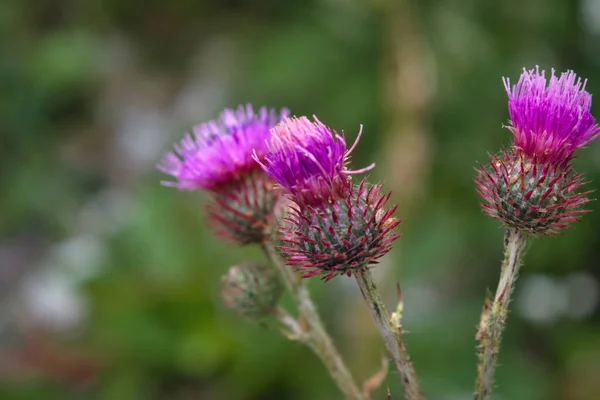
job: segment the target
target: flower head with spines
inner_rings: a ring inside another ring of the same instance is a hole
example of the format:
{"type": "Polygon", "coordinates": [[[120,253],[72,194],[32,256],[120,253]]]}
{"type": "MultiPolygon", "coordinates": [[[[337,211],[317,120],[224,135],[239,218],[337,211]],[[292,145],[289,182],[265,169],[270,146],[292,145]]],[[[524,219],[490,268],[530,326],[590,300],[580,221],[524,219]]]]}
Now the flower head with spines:
{"type": "Polygon", "coordinates": [[[591,95],[585,91],[585,83],[570,70],[557,77],[553,69],[548,82],[544,71],[536,70],[524,70],[517,84],[511,87],[509,79],[502,79],[509,99],[508,106],[511,120],[509,128],[515,139],[511,148],[491,157],[489,167],[480,165],[476,179],[477,190],[484,202],[482,206],[486,214],[499,220],[506,226],[536,235],[555,235],[575,222],[587,211],[580,208],[590,200],[585,196],[590,193],[578,191],[585,183],[580,175],[575,172],[572,166],[575,151],[590,143],[600,134],[600,128],[591,114],[591,95]]]}
{"type": "Polygon", "coordinates": [[[195,126],[192,133],[186,134],[179,144],[174,145],[174,151],[167,153],[156,167],[161,171],[174,177],[176,181],[161,182],[165,185],[175,187],[181,190],[205,190],[211,193],[213,199],[207,206],[208,216],[215,231],[220,236],[237,244],[260,243],[265,237],[265,230],[269,223],[278,194],[273,189],[273,181],[252,158],[264,158],[267,148],[266,142],[270,137],[270,129],[290,114],[286,108],[279,112],[262,106],[256,114],[251,105],[240,106],[235,110],[227,109],[222,112],[218,119],[195,126]]]}
{"type": "Polygon", "coordinates": [[[287,193],[293,204],[287,217],[281,221],[278,234],[279,249],[287,264],[304,272],[304,278],[320,274],[325,281],[343,273],[349,276],[354,272],[363,270],[374,263],[391,249],[392,242],[400,236],[392,231],[401,222],[391,216],[396,208],[384,209],[390,194],[381,196],[381,185],[368,185],[364,179],[359,185],[352,183],[351,176],[371,169],[375,164],[360,170],[347,170],[350,154],[357,145],[361,132],[351,149],[347,149],[344,136],[332,130],[315,118],[313,123],[306,117],[286,119],[273,129],[265,160],[261,161],[255,156],[263,168],[287,193]]]}

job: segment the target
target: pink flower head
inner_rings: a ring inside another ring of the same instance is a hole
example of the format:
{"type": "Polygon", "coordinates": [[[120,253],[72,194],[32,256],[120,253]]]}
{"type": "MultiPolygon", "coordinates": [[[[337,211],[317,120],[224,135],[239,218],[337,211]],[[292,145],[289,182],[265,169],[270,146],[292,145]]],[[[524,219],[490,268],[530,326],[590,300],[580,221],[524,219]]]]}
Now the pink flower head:
{"type": "Polygon", "coordinates": [[[503,81],[509,98],[508,106],[511,122],[510,130],[514,135],[514,146],[522,151],[527,156],[543,163],[552,163],[563,167],[571,160],[575,151],[591,142],[599,135],[600,129],[590,111],[592,97],[585,89],[586,83],[572,71],[563,72],[558,78],[551,70],[551,76],[548,83],[544,71],[540,71],[537,66],[535,70],[524,70],[517,84],[511,87],[509,79],[504,77],[503,81]]]}
{"type": "Polygon", "coordinates": [[[240,106],[235,110],[227,109],[223,111],[218,119],[195,126],[192,133],[188,133],[179,144],[174,146],[175,151],[167,153],[157,167],[161,171],[174,177],[176,181],[163,182],[164,185],[176,187],[181,190],[207,190],[215,192],[226,186],[248,176],[259,167],[252,158],[253,150],[258,160],[263,158],[267,147],[265,142],[270,136],[270,129],[289,114],[288,109],[282,109],[279,114],[273,109],[261,108],[258,113],[254,112],[251,105],[240,106]]]}
{"type": "Polygon", "coordinates": [[[360,139],[362,127],[353,146],[348,151],[344,137],[326,126],[315,117],[313,123],[306,117],[285,119],[271,130],[271,139],[268,144],[268,150],[263,162],[258,151],[254,155],[255,160],[259,163],[267,174],[290,193],[294,201],[301,206],[317,204],[347,192],[351,185],[348,179],[348,175],[357,174],[370,170],[374,165],[358,170],[353,171],[346,168],[349,157],[360,139]]]}

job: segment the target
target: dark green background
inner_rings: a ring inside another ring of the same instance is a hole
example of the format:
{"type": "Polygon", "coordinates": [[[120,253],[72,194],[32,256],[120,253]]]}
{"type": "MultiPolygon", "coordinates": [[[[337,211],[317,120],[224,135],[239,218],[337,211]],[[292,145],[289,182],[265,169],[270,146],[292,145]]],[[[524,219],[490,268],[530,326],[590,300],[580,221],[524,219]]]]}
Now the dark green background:
{"type": "MultiPolygon", "coordinates": [[[[318,360],[306,349],[256,325],[240,320],[220,306],[218,280],[231,264],[262,257],[256,248],[237,249],[215,240],[203,223],[205,195],[162,187],[154,163],[191,125],[215,117],[222,108],[248,102],[289,107],[295,115],[314,115],[353,139],[362,123],[364,136],[352,162],[355,169],[377,161],[371,180],[383,180],[398,204],[403,236],[376,272],[386,299],[392,304],[395,279],[404,287],[407,342],[423,387],[432,400],[470,399],[475,375],[475,331],[486,287],[495,288],[502,251],[502,234],[497,222],[482,215],[472,180],[476,163],[510,143],[502,75],[517,80],[523,66],[574,70],[589,79],[588,91],[600,94],[599,13],[592,0],[425,1],[355,0],[99,1],[5,0],[0,3],[0,296],[0,399],[341,399],[318,360]]],[[[561,237],[534,241],[526,257],[500,357],[495,398],[517,400],[600,399],[600,314],[597,306],[600,246],[598,202],[593,202],[582,222],[561,237]]],[[[328,327],[360,382],[376,372],[384,351],[352,279],[340,277],[326,284],[314,278],[309,283],[328,327]]],[[[600,143],[594,143],[574,162],[596,190],[600,185],[600,143]]],[[[397,400],[402,391],[393,370],[386,381],[397,400]]],[[[385,389],[379,389],[373,398],[385,399],[385,389]]]]}

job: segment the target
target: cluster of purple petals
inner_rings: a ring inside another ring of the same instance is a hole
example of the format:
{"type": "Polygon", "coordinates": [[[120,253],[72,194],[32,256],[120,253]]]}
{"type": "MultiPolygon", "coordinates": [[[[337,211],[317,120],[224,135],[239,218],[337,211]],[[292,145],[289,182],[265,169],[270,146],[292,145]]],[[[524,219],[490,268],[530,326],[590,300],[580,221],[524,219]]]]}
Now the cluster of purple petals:
{"type": "Polygon", "coordinates": [[[218,119],[197,125],[174,147],[174,151],[167,153],[157,167],[161,171],[174,177],[176,181],[161,182],[165,185],[175,187],[181,190],[195,190],[199,189],[215,191],[235,181],[256,169],[257,165],[252,158],[253,154],[261,160],[267,149],[266,143],[270,136],[270,129],[289,115],[288,110],[282,109],[279,113],[274,109],[263,107],[256,114],[253,110],[251,105],[240,106],[235,110],[227,109],[222,112],[218,119]]]}
{"type": "Polygon", "coordinates": [[[336,186],[347,182],[346,174],[351,173],[344,169],[348,154],[344,137],[327,127],[315,117],[313,122],[305,117],[287,119],[276,126],[272,131],[271,139],[268,145],[268,151],[262,162],[259,155],[255,155],[255,160],[260,163],[266,173],[289,192],[293,197],[302,198],[313,195],[318,197],[325,198],[336,190],[336,186]]]}
{"type": "Polygon", "coordinates": [[[509,112],[512,125],[510,129],[514,135],[514,145],[526,155],[544,162],[556,163],[562,165],[568,163],[576,150],[586,145],[596,138],[600,132],[600,128],[591,114],[591,96],[585,89],[586,81],[582,81],[576,74],[571,71],[564,72],[558,77],[551,70],[551,76],[548,83],[544,71],[540,71],[539,67],[534,70],[524,70],[517,84],[511,87],[509,79],[503,79],[509,100],[509,112]]]}

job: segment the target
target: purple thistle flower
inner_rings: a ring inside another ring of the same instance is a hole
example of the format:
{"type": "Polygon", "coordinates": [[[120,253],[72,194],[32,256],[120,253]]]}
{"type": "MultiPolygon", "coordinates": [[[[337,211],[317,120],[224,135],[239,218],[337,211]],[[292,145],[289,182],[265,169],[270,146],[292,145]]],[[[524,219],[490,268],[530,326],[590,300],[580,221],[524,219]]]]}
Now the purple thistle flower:
{"type": "Polygon", "coordinates": [[[351,153],[359,142],[361,131],[352,148],[347,149],[344,137],[324,125],[315,117],[313,123],[305,117],[284,120],[274,128],[266,157],[263,163],[255,156],[263,168],[282,188],[287,190],[292,202],[287,217],[282,220],[278,230],[279,249],[287,264],[303,272],[303,278],[319,275],[327,281],[338,275],[344,274],[350,276],[354,272],[363,271],[389,251],[399,235],[392,232],[400,222],[392,216],[396,208],[384,208],[391,194],[381,195],[381,185],[370,186],[364,180],[357,186],[350,181],[349,176],[372,169],[374,165],[355,171],[346,168],[351,153]]]}
{"type": "Polygon", "coordinates": [[[175,146],[175,151],[167,153],[156,168],[176,178],[174,182],[162,182],[167,186],[171,186],[184,190],[206,190],[210,192],[212,199],[206,206],[208,218],[211,226],[217,235],[239,245],[262,242],[269,234],[268,230],[275,205],[279,197],[278,193],[273,190],[274,182],[252,158],[263,159],[267,149],[266,141],[270,136],[270,129],[289,114],[285,108],[278,115],[274,109],[262,108],[255,114],[251,106],[238,106],[236,111],[228,109],[222,112],[218,120],[207,122],[194,127],[193,134],[187,134],[181,142],[175,146]]]}
{"type": "Polygon", "coordinates": [[[591,142],[600,134],[600,129],[590,112],[591,96],[585,89],[585,83],[570,70],[557,77],[552,69],[552,75],[548,83],[544,71],[536,70],[524,71],[517,84],[511,87],[508,79],[503,80],[509,99],[510,129],[514,136],[514,142],[511,148],[491,157],[488,166],[479,165],[476,179],[477,191],[484,202],[482,206],[486,214],[501,221],[502,225],[535,235],[555,235],[580,219],[581,215],[588,212],[581,207],[591,200],[585,197],[590,193],[578,191],[586,184],[580,174],[575,173],[571,163],[575,151],[591,142]]]}
{"type": "Polygon", "coordinates": [[[568,71],[556,77],[552,68],[549,83],[546,79],[544,71],[540,71],[538,66],[535,70],[524,70],[517,84],[511,87],[509,79],[504,77],[503,81],[509,100],[508,107],[512,125],[509,128],[514,135],[514,146],[520,149],[526,156],[537,159],[542,162],[556,163],[562,166],[566,166],[572,158],[574,152],[594,140],[600,133],[600,129],[590,111],[592,96],[585,90],[586,80],[582,81],[574,72],[568,71]]]}
{"type": "Polygon", "coordinates": [[[288,109],[282,109],[279,115],[274,109],[261,108],[258,113],[254,113],[251,105],[240,106],[235,110],[228,109],[224,110],[218,119],[195,126],[192,134],[186,134],[179,144],[174,146],[175,151],[167,153],[157,167],[161,171],[174,177],[177,181],[161,182],[165,185],[175,187],[181,190],[196,190],[201,189],[216,192],[222,188],[247,176],[256,170],[258,166],[252,159],[253,151],[260,160],[264,156],[266,149],[266,141],[270,136],[270,129],[289,115],[288,109]]]}
{"type": "Polygon", "coordinates": [[[351,185],[347,175],[362,173],[373,168],[374,164],[359,170],[350,170],[346,168],[351,153],[358,143],[362,132],[362,126],[355,143],[348,151],[344,136],[330,129],[314,117],[314,123],[305,117],[286,119],[274,127],[271,132],[272,137],[268,145],[268,151],[262,162],[259,151],[254,153],[254,158],[262,167],[266,173],[290,193],[296,203],[302,207],[307,205],[319,203],[347,192],[351,185]]]}

